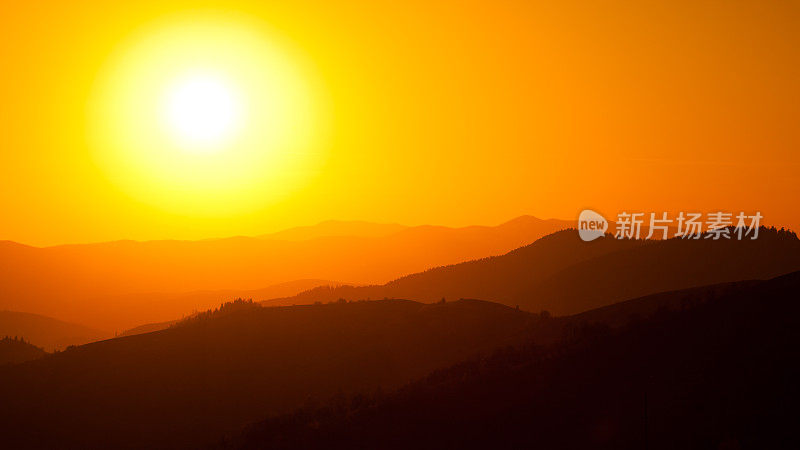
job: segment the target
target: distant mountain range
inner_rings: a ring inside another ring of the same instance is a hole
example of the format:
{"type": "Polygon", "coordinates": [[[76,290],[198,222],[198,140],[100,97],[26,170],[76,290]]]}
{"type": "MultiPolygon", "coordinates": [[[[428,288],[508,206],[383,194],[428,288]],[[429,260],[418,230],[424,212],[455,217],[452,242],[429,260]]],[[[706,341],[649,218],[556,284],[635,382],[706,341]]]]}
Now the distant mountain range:
{"type": "MultiPolygon", "coordinates": [[[[574,229],[544,232],[565,224],[522,218],[497,227],[370,229],[388,236],[315,238],[298,241],[245,238],[193,242],[115,243],[35,249],[12,244],[0,245],[8,271],[0,273],[2,301],[17,305],[34,298],[32,305],[82,317],[86,323],[138,324],[118,337],[84,327],[33,314],[0,312],[0,333],[26,338],[6,340],[0,352],[0,436],[9,448],[196,448],[216,443],[223,448],[528,448],[538,443],[546,448],[640,448],[664,441],[662,448],[716,448],[743,443],[746,448],[787,442],[787,404],[793,405],[798,335],[796,291],[800,288],[800,241],[792,231],[760,228],[758,240],[621,240],[608,236],[584,243],[574,229]],[[152,293],[125,290],[202,280],[209,285],[255,277],[263,270],[286,274],[305,264],[338,274],[388,272],[395,257],[410,265],[511,246],[517,247],[501,254],[421,270],[380,285],[346,286],[327,280],[346,278],[305,278],[264,288],[152,293]],[[642,397],[647,393],[649,430],[660,442],[641,434],[642,397]],[[208,311],[195,311],[234,297],[275,298],[258,302],[238,300],[208,311]],[[97,340],[46,355],[37,345],[51,349],[97,340]],[[94,298],[79,293],[117,289],[94,298]],[[763,422],[753,416],[753,410],[768,411],[763,422]],[[290,256],[289,249],[307,249],[290,256]]],[[[292,232],[305,237],[314,230],[292,232]]]]}
{"type": "MultiPolygon", "coordinates": [[[[298,280],[255,290],[238,289],[197,291],[182,293],[143,293],[113,294],[86,302],[75,302],[84,309],[80,323],[105,323],[110,313],[126,317],[117,334],[132,335],[167,328],[181,318],[237,298],[251,298],[273,306],[335,301],[341,298],[352,300],[392,298],[405,298],[428,303],[442,299],[481,298],[532,311],[547,310],[556,315],[572,314],[618,301],[664,291],[746,279],[764,279],[800,269],[800,242],[792,232],[763,228],[758,240],[690,240],[642,241],[602,238],[588,243],[580,240],[574,230],[560,231],[502,255],[438,267],[402,277],[383,285],[352,286],[321,279],[298,280]]],[[[61,340],[41,339],[43,328],[29,332],[25,327],[7,328],[9,333],[21,336],[49,350],[112,336],[110,331],[74,334],[69,338],[57,329],[52,334],[61,340]]],[[[407,229],[403,233],[421,233],[430,238],[431,233],[421,228],[407,229]]],[[[447,241],[451,233],[445,230],[440,242],[447,241]]],[[[526,221],[522,220],[517,225],[524,230],[526,221]]],[[[5,331],[0,321],[0,334],[5,331]]]]}
{"type": "Polygon", "coordinates": [[[295,227],[277,232],[258,236],[259,239],[298,241],[330,237],[385,237],[406,230],[411,227],[398,224],[385,224],[362,221],[346,221],[328,220],[315,225],[295,227]]]}
{"type": "Polygon", "coordinates": [[[441,299],[478,298],[494,301],[532,311],[547,310],[554,314],[572,314],[624,300],[659,292],[738,280],[770,278],[800,269],[800,241],[793,232],[762,228],[758,239],[685,240],[678,238],[654,241],[601,238],[591,242],[581,241],[575,230],[560,231],[506,254],[437,268],[399,278],[383,285],[363,286],[319,287],[288,298],[266,301],[264,305],[299,304],[334,301],[340,298],[351,300],[390,298],[404,298],[427,302],[441,299]]]}
{"type": "MultiPolygon", "coordinates": [[[[524,216],[498,226],[453,228],[428,226],[407,227],[359,222],[325,222],[313,227],[302,227],[260,237],[239,237],[198,241],[126,241],[38,248],[5,241],[0,244],[0,308],[36,313],[88,325],[111,333],[145,323],[167,321],[217,304],[229,294],[255,290],[296,280],[322,279],[362,284],[381,283],[403,275],[434,267],[507,252],[570,225],[569,221],[545,220],[524,216]],[[228,291],[196,296],[198,291],[228,291]]],[[[306,285],[293,292],[251,293],[258,299],[287,296],[311,287],[306,285]]]]}

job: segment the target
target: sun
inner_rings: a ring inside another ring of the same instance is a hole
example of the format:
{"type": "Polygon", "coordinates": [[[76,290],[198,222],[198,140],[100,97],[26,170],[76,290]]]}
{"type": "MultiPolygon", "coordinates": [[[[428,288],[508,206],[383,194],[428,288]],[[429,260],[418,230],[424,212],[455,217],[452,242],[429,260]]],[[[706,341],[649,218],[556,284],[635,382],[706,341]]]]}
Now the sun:
{"type": "Polygon", "coordinates": [[[233,85],[222,77],[209,74],[192,74],[177,80],[169,86],[164,96],[163,112],[163,123],[179,144],[191,150],[198,150],[218,148],[235,134],[243,125],[243,107],[241,95],[233,85]]]}
{"type": "Polygon", "coordinates": [[[278,201],[303,185],[317,172],[323,161],[326,117],[325,96],[311,63],[300,52],[261,21],[245,16],[194,13],[168,17],[144,27],[119,46],[98,76],[89,106],[89,139],[97,163],[122,190],[142,201],[176,213],[199,215],[227,215],[254,210],[278,201]]]}

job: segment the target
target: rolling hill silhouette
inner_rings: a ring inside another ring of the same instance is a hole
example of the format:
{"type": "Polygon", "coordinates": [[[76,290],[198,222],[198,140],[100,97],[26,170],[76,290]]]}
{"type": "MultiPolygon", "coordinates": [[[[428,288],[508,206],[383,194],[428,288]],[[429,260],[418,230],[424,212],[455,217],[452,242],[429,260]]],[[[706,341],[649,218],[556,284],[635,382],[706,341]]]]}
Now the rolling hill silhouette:
{"type": "Polygon", "coordinates": [[[229,303],[216,312],[203,313],[165,330],[87,344],[34,361],[0,369],[0,398],[4,398],[0,421],[0,434],[11,447],[66,448],[153,448],[183,446],[193,447],[270,413],[290,410],[303,404],[309,396],[323,399],[336,393],[395,387],[433,370],[517,339],[529,324],[533,315],[497,304],[472,300],[429,305],[403,300],[392,300],[308,306],[267,308],[246,302],[229,303]]]}
{"type": "Polygon", "coordinates": [[[0,311],[0,336],[18,336],[37,346],[43,347],[46,351],[62,350],[71,345],[79,345],[110,337],[110,333],[97,330],[82,325],[66,322],[36,314],[8,311],[0,311]]]}
{"type": "MultiPolygon", "coordinates": [[[[346,281],[356,283],[381,283],[401,275],[433,267],[506,252],[534,241],[544,235],[568,226],[567,221],[545,220],[524,216],[498,226],[453,228],[427,226],[404,228],[387,235],[380,235],[397,227],[357,223],[320,224],[318,228],[287,232],[288,240],[239,237],[198,241],[127,241],[37,248],[9,242],[0,242],[0,308],[43,314],[113,332],[147,323],[173,320],[196,309],[203,309],[220,302],[220,297],[214,297],[212,304],[189,304],[184,294],[201,291],[247,291],[296,280],[318,279],[346,281]],[[336,236],[297,240],[303,236],[317,236],[326,232],[335,232],[336,236]]],[[[293,295],[285,292],[271,296],[278,297],[293,295]]],[[[312,287],[305,286],[295,292],[312,287]]]]}
{"type": "MultiPolygon", "coordinates": [[[[281,415],[253,427],[227,444],[245,448],[314,448],[330,444],[332,448],[352,448],[352,439],[364,435],[366,448],[384,448],[373,440],[397,439],[399,449],[410,443],[392,433],[409,431],[408,440],[432,433],[420,446],[442,445],[443,438],[460,444],[449,418],[468,429],[489,431],[511,426],[505,434],[515,446],[522,438],[514,415],[546,419],[540,427],[549,430],[555,420],[566,423],[580,395],[602,404],[599,412],[590,411],[591,421],[605,416],[610,399],[601,394],[608,382],[612,393],[624,392],[628,371],[639,377],[633,364],[642,360],[645,352],[668,357],[658,368],[674,364],[686,370],[722,348],[740,349],[745,336],[756,332],[755,345],[772,345],[766,353],[775,357],[775,334],[789,339],[790,326],[778,320],[769,328],[773,314],[788,320],[800,279],[800,273],[767,282],[745,281],[656,294],[565,317],[530,314],[497,304],[472,299],[426,305],[406,300],[390,300],[266,308],[247,302],[228,303],[217,311],[202,313],[162,331],[89,344],[31,362],[0,369],[0,396],[7,400],[0,421],[0,432],[14,448],[195,448],[258,418],[303,407],[300,413],[281,415]],[[421,418],[444,424],[436,433],[404,415],[419,396],[427,398],[421,418]],[[380,393],[437,369],[467,359],[387,397],[380,393]],[[509,346],[516,346],[487,358],[471,359],[474,355],[509,346]],[[369,426],[341,418],[342,407],[357,422],[363,414],[369,426]],[[678,360],[688,348],[700,352],[687,361],[678,360]],[[401,409],[371,417],[375,408],[397,408],[401,409]],[[482,420],[497,413],[485,428],[470,420],[482,420]],[[631,343],[637,343],[636,352],[620,359],[631,343]],[[319,431],[309,433],[307,419],[319,424],[319,431]],[[741,325],[753,315],[756,328],[741,325]],[[464,403],[448,404],[464,394],[464,403]],[[694,345],[692,339],[703,340],[705,347],[694,345]],[[377,397],[357,393],[378,392],[377,397]],[[513,414],[502,410],[511,404],[513,414]],[[333,397],[333,404],[319,402],[333,397]],[[605,378],[592,379],[594,372],[605,378]]],[[[480,449],[491,437],[467,435],[480,449]]],[[[720,369],[700,364],[694,374],[720,369]]],[[[583,420],[576,427],[594,426],[583,420]]],[[[569,424],[561,427],[569,435],[569,424]]]]}
{"type": "MultiPolygon", "coordinates": [[[[153,303],[166,303],[175,310],[174,316],[190,317],[199,310],[211,308],[221,302],[231,301],[239,298],[260,299],[267,299],[288,294],[294,294],[313,287],[326,286],[336,287],[342,284],[332,281],[311,279],[282,283],[265,288],[253,290],[238,290],[204,291],[176,294],[157,293],[149,294],[130,294],[122,296],[108,297],[109,302],[115,304],[135,304],[140,310],[150,310],[153,303]],[[192,312],[187,314],[187,310],[192,312]]],[[[118,336],[127,336],[162,330],[180,321],[182,319],[174,319],[161,322],[147,323],[122,331],[118,336]]]]}
{"type": "Polygon", "coordinates": [[[143,293],[112,295],[102,298],[103,307],[85,312],[82,319],[92,322],[102,322],[110,309],[124,309],[128,318],[124,323],[135,323],[137,326],[116,333],[120,335],[138,334],[163,329],[174,323],[199,311],[203,311],[225,302],[240,298],[267,299],[283,295],[292,295],[318,286],[340,286],[339,282],[317,279],[308,279],[281,283],[263,288],[250,290],[210,290],[181,293],[143,293]],[[149,319],[169,319],[164,321],[142,323],[149,319]]]}
{"type": "Polygon", "coordinates": [[[770,281],[739,283],[661,294],[569,318],[576,325],[559,344],[517,346],[436,372],[393,393],[338,398],[319,406],[312,405],[247,427],[244,432],[221,441],[220,449],[338,449],[545,448],[552,449],[797,448],[800,443],[796,430],[798,391],[795,384],[800,372],[797,362],[800,331],[800,271],[770,281]],[[621,318],[622,313],[659,307],[650,317],[631,318],[619,329],[591,322],[592,317],[621,318]]]}
{"type": "Polygon", "coordinates": [[[48,354],[43,349],[28,342],[21,338],[6,336],[0,340],[0,365],[9,364],[16,364],[40,358],[48,354]]]}
{"type": "Polygon", "coordinates": [[[731,281],[751,279],[766,279],[800,269],[800,241],[794,233],[781,230],[762,228],[757,240],[685,240],[677,238],[655,241],[620,240],[608,237],[589,242],[581,241],[574,230],[561,231],[503,255],[437,268],[403,277],[380,286],[317,288],[289,298],[271,300],[264,304],[302,304],[339,299],[406,298],[430,303],[441,298],[481,298],[532,311],[547,310],[557,315],[572,314],[623,300],[660,292],[731,281]]]}

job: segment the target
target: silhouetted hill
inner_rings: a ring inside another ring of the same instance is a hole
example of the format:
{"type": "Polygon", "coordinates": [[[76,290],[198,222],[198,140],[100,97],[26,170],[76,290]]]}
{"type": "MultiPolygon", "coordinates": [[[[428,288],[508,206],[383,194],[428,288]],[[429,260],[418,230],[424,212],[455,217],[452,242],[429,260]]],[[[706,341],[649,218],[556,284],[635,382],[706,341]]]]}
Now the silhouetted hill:
{"type": "Polygon", "coordinates": [[[24,338],[6,336],[0,340],[0,365],[7,364],[16,364],[40,358],[48,354],[44,350],[24,340],[24,338]]]}
{"type": "MultiPolygon", "coordinates": [[[[497,226],[453,228],[428,226],[404,228],[388,235],[379,235],[352,223],[341,223],[333,228],[324,224],[302,232],[309,236],[335,231],[337,235],[296,241],[296,232],[287,240],[240,237],[197,241],[126,241],[38,248],[5,242],[0,244],[0,308],[27,311],[82,323],[111,332],[122,330],[146,323],[173,320],[193,311],[208,308],[208,304],[187,304],[187,293],[227,290],[240,292],[295,280],[317,279],[346,281],[358,284],[382,283],[402,275],[434,267],[507,252],[567,226],[571,222],[539,219],[527,216],[497,226]]],[[[306,286],[297,291],[278,293],[272,297],[289,296],[313,286],[306,286]]]]}
{"type": "Polygon", "coordinates": [[[250,298],[258,300],[268,299],[286,295],[293,295],[312,288],[322,286],[340,286],[339,282],[317,279],[308,279],[281,283],[263,288],[251,290],[211,290],[182,293],[144,293],[117,295],[110,295],[102,299],[103,307],[96,310],[87,311],[83,315],[84,320],[101,322],[106,315],[109,308],[114,307],[124,311],[127,315],[127,324],[135,318],[155,318],[170,319],[157,322],[139,323],[134,327],[121,331],[118,335],[123,336],[161,330],[176,322],[181,318],[190,316],[198,311],[203,311],[221,303],[239,298],[250,298]]]}
{"type": "Polygon", "coordinates": [[[581,241],[574,230],[561,231],[504,255],[437,268],[404,277],[380,286],[319,288],[299,294],[295,297],[270,301],[265,304],[300,304],[339,299],[404,298],[428,302],[443,298],[482,298],[533,311],[547,310],[559,315],[576,313],[620,301],[659,292],[747,279],[766,279],[800,269],[800,241],[793,233],[763,228],[757,240],[694,240],[672,239],[660,241],[622,240],[606,237],[590,242],[581,241]]]}
{"type": "Polygon", "coordinates": [[[426,271],[405,276],[380,286],[363,286],[319,287],[285,299],[276,299],[264,303],[271,305],[280,303],[291,304],[305,304],[317,301],[333,301],[338,299],[401,298],[405,295],[416,300],[430,302],[444,298],[480,298],[498,301],[515,298],[525,285],[535,284],[574,264],[594,258],[600,255],[643,245],[643,241],[600,239],[590,242],[581,241],[574,230],[564,230],[541,238],[531,244],[511,251],[501,256],[495,256],[448,266],[434,268],[426,271]]]}
{"type": "Polygon", "coordinates": [[[692,288],[662,292],[620,302],[572,315],[552,317],[549,312],[542,312],[542,319],[537,320],[527,336],[532,341],[539,345],[548,345],[556,343],[588,327],[599,326],[613,328],[620,328],[639,320],[647,319],[657,313],[667,311],[678,311],[694,307],[706,302],[719,299],[764,282],[759,280],[746,280],[735,282],[723,283],[692,288]]]}
{"type": "Polygon", "coordinates": [[[272,413],[294,409],[311,397],[326,398],[340,391],[347,392],[396,387],[431,371],[519,338],[533,316],[498,304],[472,300],[427,305],[405,300],[389,300],[294,307],[265,308],[249,302],[230,303],[215,312],[199,314],[165,330],[88,344],[24,364],[0,369],[0,398],[4,399],[0,420],[0,434],[11,447],[68,448],[152,448],[182,446],[191,447],[272,413]]]}
{"type": "Polygon", "coordinates": [[[277,416],[251,426],[220,444],[227,449],[442,449],[502,449],[543,448],[552,449],[799,448],[800,440],[796,432],[800,394],[796,386],[800,338],[800,271],[773,280],[722,285],[658,295],[570,319],[581,322],[589,315],[610,317],[609,312],[637,311],[642,304],[667,306],[648,318],[631,321],[620,329],[585,321],[556,346],[529,345],[510,348],[442,370],[392,393],[335,398],[322,406],[310,405],[291,414],[277,416]]]}
{"type": "Polygon", "coordinates": [[[557,314],[573,313],[609,304],[615,299],[622,300],[664,291],[732,281],[757,279],[764,280],[795,271],[800,270],[800,241],[794,233],[762,228],[758,240],[694,240],[672,239],[664,241],[649,241],[641,247],[602,255],[590,261],[584,261],[562,271],[523,293],[533,300],[523,303],[527,307],[545,308],[557,314]]]}
{"type": "MultiPolygon", "coordinates": [[[[201,291],[182,294],[133,294],[125,296],[126,300],[122,301],[117,297],[109,297],[110,302],[117,304],[122,303],[136,303],[139,309],[148,309],[152,303],[165,302],[181,310],[183,318],[190,317],[200,310],[211,308],[217,304],[243,298],[258,300],[269,299],[286,295],[292,295],[305,290],[320,286],[335,287],[342,285],[341,283],[325,280],[310,279],[312,280],[298,280],[279,284],[255,290],[237,290],[201,291]]],[[[161,322],[147,323],[125,330],[117,335],[120,337],[146,333],[165,329],[183,319],[174,319],[161,322]]]]}
{"type": "Polygon", "coordinates": [[[89,328],[82,325],[66,322],[40,315],[21,312],[7,311],[0,311],[0,336],[21,336],[34,345],[42,347],[48,351],[63,349],[70,345],[79,345],[110,337],[109,333],[89,328]]]}

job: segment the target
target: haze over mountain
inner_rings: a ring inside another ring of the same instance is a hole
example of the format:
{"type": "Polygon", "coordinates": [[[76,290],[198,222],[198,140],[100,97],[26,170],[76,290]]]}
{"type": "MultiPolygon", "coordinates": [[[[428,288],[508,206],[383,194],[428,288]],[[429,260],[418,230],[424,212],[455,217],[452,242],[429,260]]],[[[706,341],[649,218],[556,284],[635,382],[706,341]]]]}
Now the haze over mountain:
{"type": "Polygon", "coordinates": [[[443,298],[481,298],[533,311],[548,310],[555,314],[571,314],[619,301],[659,292],[730,281],[753,279],[766,279],[800,269],[800,241],[794,233],[762,227],[757,240],[745,239],[696,240],[675,238],[661,241],[630,240],[607,237],[588,242],[581,241],[575,230],[561,231],[503,255],[441,267],[403,277],[380,286],[317,288],[290,298],[273,300],[265,304],[304,304],[338,299],[403,298],[431,302],[443,298]]]}
{"type": "Polygon", "coordinates": [[[173,324],[200,311],[204,311],[229,301],[242,298],[258,300],[263,299],[269,299],[286,295],[292,295],[311,288],[322,286],[328,286],[335,287],[341,284],[333,281],[310,279],[312,280],[300,280],[283,283],[256,290],[238,290],[204,291],[176,294],[161,293],[149,294],[131,294],[109,298],[110,303],[119,305],[124,304],[142,310],[142,316],[152,309],[152,304],[168,305],[173,311],[173,319],[160,322],[145,323],[118,333],[119,336],[126,336],[161,330],[167,328],[173,324]]]}
{"type": "Polygon", "coordinates": [[[102,304],[99,308],[87,311],[82,317],[86,322],[103,322],[112,306],[116,308],[124,308],[126,317],[121,326],[122,330],[115,329],[115,333],[124,334],[137,334],[141,330],[153,331],[164,328],[175,321],[201,311],[216,307],[225,302],[239,298],[256,299],[266,299],[295,294],[318,286],[340,286],[339,282],[317,279],[306,279],[281,283],[263,288],[250,290],[238,289],[194,291],[185,293],[139,293],[105,296],[102,304]],[[148,322],[152,320],[161,320],[161,322],[148,322]],[[123,328],[135,324],[134,328],[123,328]]]}
{"type": "Polygon", "coordinates": [[[800,443],[796,430],[798,391],[795,384],[800,372],[797,362],[800,333],[799,272],[775,279],[673,292],[616,305],[563,320],[574,323],[565,340],[556,345],[542,346],[538,341],[440,370],[389,395],[361,395],[336,399],[321,405],[310,405],[291,414],[273,417],[246,428],[244,432],[219,442],[222,449],[349,449],[353,448],[418,449],[506,449],[539,448],[555,449],[796,448],[800,443]],[[655,314],[629,319],[618,331],[595,319],[605,317],[619,323],[631,311],[651,310],[660,307],[655,314]]]}
{"type": "Polygon", "coordinates": [[[405,228],[387,235],[396,225],[366,225],[360,222],[324,223],[317,229],[290,230],[286,233],[291,239],[320,235],[334,230],[338,235],[304,240],[282,240],[240,237],[199,241],[127,241],[37,248],[10,242],[0,242],[0,308],[38,313],[76,322],[111,331],[125,329],[146,323],[171,320],[210,305],[199,304],[191,306],[169,297],[173,294],[222,290],[253,290],[294,280],[321,279],[363,284],[384,282],[402,275],[441,265],[502,253],[534,241],[544,235],[568,226],[569,222],[524,216],[494,227],[477,226],[458,228],[425,226],[405,228]],[[155,297],[139,296],[158,292],[155,297]]]}
{"type": "Polygon", "coordinates": [[[51,352],[55,350],[62,350],[70,345],[79,345],[111,337],[110,333],[94,329],[78,324],[66,322],[36,314],[11,311],[0,311],[0,336],[18,336],[30,343],[51,352]]]}
{"type": "Polygon", "coordinates": [[[409,227],[398,224],[387,224],[375,223],[364,221],[348,221],[328,220],[312,226],[303,226],[291,228],[277,232],[258,236],[259,238],[264,239],[298,241],[326,237],[385,237],[409,228],[409,227]]]}

